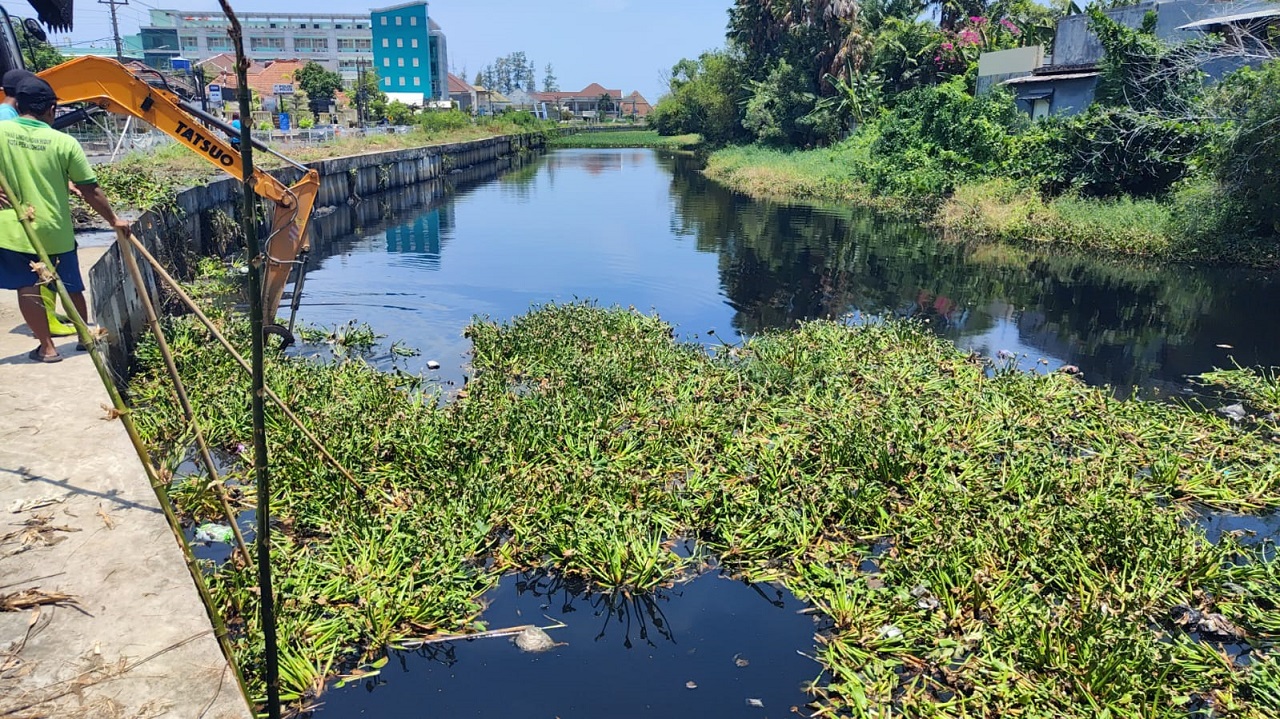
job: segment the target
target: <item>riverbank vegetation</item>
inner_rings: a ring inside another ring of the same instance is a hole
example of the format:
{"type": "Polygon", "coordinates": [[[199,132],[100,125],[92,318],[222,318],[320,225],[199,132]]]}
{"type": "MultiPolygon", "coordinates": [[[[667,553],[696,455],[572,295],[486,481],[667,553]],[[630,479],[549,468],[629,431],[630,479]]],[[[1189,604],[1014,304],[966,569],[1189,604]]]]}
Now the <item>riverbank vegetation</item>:
{"type": "Polygon", "coordinates": [[[670,93],[659,102],[649,122],[663,134],[697,132],[721,150],[710,155],[707,174],[737,190],[758,196],[811,198],[907,207],[947,230],[968,236],[1068,244],[1089,249],[1162,258],[1275,266],[1280,263],[1280,190],[1266,153],[1280,149],[1280,62],[1268,59],[1273,44],[1263,42],[1241,49],[1213,36],[1174,46],[1155,37],[1153,13],[1137,28],[1126,27],[1094,8],[1088,22],[1105,50],[1093,105],[1078,115],[1035,120],[1002,87],[977,95],[977,59],[982,52],[1052,43],[1055,24],[1064,11],[1021,0],[982,3],[962,11],[944,3],[938,22],[916,20],[925,6],[913,2],[870,8],[839,0],[802,4],[784,13],[773,3],[739,0],[731,11],[727,49],[680,62],[671,69],[670,93]],[[1201,68],[1211,63],[1253,64],[1207,86],[1201,68]]]}
{"type": "MultiPolygon", "coordinates": [[[[295,700],[314,698],[330,675],[370,660],[401,639],[481,628],[479,597],[504,572],[535,567],[583,578],[599,589],[642,593],[690,571],[670,540],[691,537],[742,577],[783,582],[832,620],[815,651],[829,678],[813,689],[816,703],[861,715],[889,707],[902,716],[1187,716],[1188,711],[1264,718],[1280,710],[1280,660],[1275,651],[1280,584],[1273,544],[1230,534],[1210,543],[1196,519],[1211,512],[1271,512],[1280,506],[1280,430],[1263,417],[1236,422],[1181,406],[1122,400],[1064,374],[1033,375],[963,353],[918,325],[815,322],[713,352],[676,342],[666,322],[632,311],[577,305],[542,307],[504,324],[478,319],[470,326],[475,377],[445,405],[417,377],[375,371],[357,358],[326,363],[279,357],[268,362],[268,381],[359,480],[355,488],[322,464],[292,426],[269,416],[276,583],[286,693],[295,700]]],[[[250,441],[245,380],[200,326],[178,318],[168,327],[178,364],[209,440],[233,453],[250,441]]],[[[155,349],[144,342],[131,392],[139,426],[157,455],[174,471],[187,451],[188,429],[171,401],[155,349]]],[[[215,600],[233,628],[238,659],[258,688],[261,646],[252,567],[209,566],[215,600]]],[[[176,478],[173,495],[185,517],[211,519],[198,478],[176,478]]],[[[217,315],[238,344],[248,343],[243,318],[217,315]]],[[[253,491],[245,476],[229,479],[247,508],[253,491]]]]}
{"type": "MultiPolygon", "coordinates": [[[[329,141],[310,144],[275,144],[274,148],[299,162],[305,163],[345,156],[471,141],[512,134],[546,133],[549,137],[556,124],[538,120],[528,113],[513,112],[475,119],[457,110],[418,113],[412,131],[361,136],[339,136],[329,141]]],[[[118,207],[140,210],[171,206],[177,193],[187,187],[226,176],[188,148],[175,143],[155,151],[131,153],[112,163],[95,167],[102,188],[118,207]]],[[[286,163],[271,155],[260,152],[254,156],[255,166],[269,170],[283,168],[286,163]]]]}
{"type": "Polygon", "coordinates": [[[701,138],[695,134],[664,136],[653,130],[620,130],[618,131],[586,131],[560,136],[552,140],[548,145],[558,148],[651,148],[675,150],[687,150],[695,148],[701,144],[701,138]]]}

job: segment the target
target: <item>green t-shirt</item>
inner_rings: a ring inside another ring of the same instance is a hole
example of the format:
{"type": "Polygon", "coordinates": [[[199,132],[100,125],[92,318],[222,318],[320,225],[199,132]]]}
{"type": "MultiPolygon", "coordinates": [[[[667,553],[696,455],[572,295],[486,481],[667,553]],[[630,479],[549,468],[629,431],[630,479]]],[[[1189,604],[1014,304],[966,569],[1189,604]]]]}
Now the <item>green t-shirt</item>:
{"type": "Polygon", "coordinates": [[[33,228],[45,249],[50,255],[72,251],[75,247],[75,237],[69,202],[68,181],[81,185],[97,184],[96,177],[79,143],[73,138],[37,120],[21,117],[16,120],[0,123],[0,168],[16,196],[9,199],[14,206],[0,211],[0,247],[26,253],[35,253],[24,231],[15,208],[34,207],[33,228]]]}

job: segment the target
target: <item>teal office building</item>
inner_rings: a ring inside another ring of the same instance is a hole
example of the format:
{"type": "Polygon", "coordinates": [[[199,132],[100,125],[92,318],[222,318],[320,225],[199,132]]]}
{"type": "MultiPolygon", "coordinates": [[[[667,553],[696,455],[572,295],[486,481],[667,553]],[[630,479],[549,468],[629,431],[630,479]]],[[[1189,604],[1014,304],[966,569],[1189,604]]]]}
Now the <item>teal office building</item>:
{"type": "Polygon", "coordinates": [[[445,37],[440,27],[429,19],[427,2],[419,1],[400,4],[371,11],[374,62],[381,88],[391,100],[399,100],[407,104],[421,106],[433,100],[447,98],[447,54],[445,37]]]}

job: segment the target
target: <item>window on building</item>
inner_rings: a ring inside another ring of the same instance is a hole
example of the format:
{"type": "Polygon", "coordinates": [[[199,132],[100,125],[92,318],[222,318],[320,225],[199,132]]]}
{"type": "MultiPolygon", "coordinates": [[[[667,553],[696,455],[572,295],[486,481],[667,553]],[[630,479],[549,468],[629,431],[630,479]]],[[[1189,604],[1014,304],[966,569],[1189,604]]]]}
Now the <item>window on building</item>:
{"type": "Polygon", "coordinates": [[[416,75],[413,79],[413,85],[416,86],[420,86],[421,84],[421,78],[417,76],[416,75]]]}
{"type": "Polygon", "coordinates": [[[182,36],[180,39],[180,46],[182,51],[199,51],[199,37],[195,36],[182,36]]]}
{"type": "Polygon", "coordinates": [[[413,48],[417,48],[418,46],[418,39],[414,38],[415,39],[411,39],[411,47],[413,48]]]}
{"type": "Polygon", "coordinates": [[[396,42],[396,46],[399,48],[403,48],[404,46],[404,42],[403,38],[398,38],[396,42]]]}
{"type": "Polygon", "coordinates": [[[232,51],[232,46],[229,37],[221,36],[211,36],[207,38],[207,46],[209,51],[232,51]]]}
{"type": "Polygon", "coordinates": [[[405,63],[404,62],[404,58],[398,58],[397,63],[398,63],[398,67],[404,67],[405,63]]]}
{"type": "Polygon", "coordinates": [[[390,58],[384,58],[383,65],[384,63],[384,67],[390,67],[390,58]]]}
{"type": "Polygon", "coordinates": [[[417,18],[418,17],[414,16],[410,18],[410,25],[412,26],[416,26],[417,24],[417,18]]]}
{"type": "Polygon", "coordinates": [[[383,38],[382,41],[382,47],[384,48],[388,48],[389,46],[389,41],[387,38],[383,38]]]}
{"type": "Polygon", "coordinates": [[[299,52],[308,52],[315,53],[328,51],[328,38],[294,38],[294,49],[299,52]]]}
{"type": "Polygon", "coordinates": [[[339,52],[347,52],[368,51],[372,49],[372,38],[339,38],[337,46],[339,52]]]}
{"type": "Polygon", "coordinates": [[[262,51],[285,50],[284,37],[250,37],[250,47],[251,51],[262,51]]]}
{"type": "Polygon", "coordinates": [[[406,78],[402,76],[399,79],[399,86],[403,87],[404,86],[406,85],[406,78]]]}
{"type": "Polygon", "coordinates": [[[418,57],[414,57],[413,59],[412,57],[412,66],[415,67],[419,67],[420,65],[420,60],[418,57]]]}
{"type": "Polygon", "coordinates": [[[391,79],[392,78],[388,77],[383,79],[383,84],[388,87],[390,87],[392,83],[391,79]]]}
{"type": "Polygon", "coordinates": [[[381,23],[379,23],[383,26],[388,25],[386,16],[382,16],[381,19],[381,23]]]}
{"type": "Polygon", "coordinates": [[[398,15],[395,19],[395,23],[398,27],[402,25],[403,17],[398,15]]]}

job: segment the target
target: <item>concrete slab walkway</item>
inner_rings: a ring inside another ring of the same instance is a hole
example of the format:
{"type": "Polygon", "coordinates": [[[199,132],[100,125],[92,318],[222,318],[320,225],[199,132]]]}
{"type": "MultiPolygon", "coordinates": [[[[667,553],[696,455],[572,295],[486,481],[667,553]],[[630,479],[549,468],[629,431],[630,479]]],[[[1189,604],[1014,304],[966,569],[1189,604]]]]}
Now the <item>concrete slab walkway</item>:
{"type": "MultiPolygon", "coordinates": [[[[247,719],[252,716],[213,635],[209,619],[144,472],[119,421],[107,419],[108,398],[86,352],[75,352],[75,337],[58,341],[64,362],[49,365],[30,362],[25,355],[37,345],[18,315],[15,292],[0,292],[0,598],[31,588],[70,595],[69,604],[0,612],[0,717],[87,717],[247,719]]],[[[85,275],[104,249],[81,249],[81,262],[85,275]]]]}

